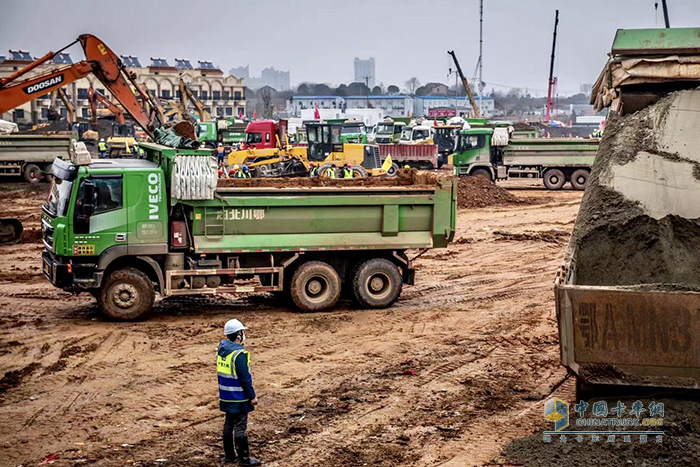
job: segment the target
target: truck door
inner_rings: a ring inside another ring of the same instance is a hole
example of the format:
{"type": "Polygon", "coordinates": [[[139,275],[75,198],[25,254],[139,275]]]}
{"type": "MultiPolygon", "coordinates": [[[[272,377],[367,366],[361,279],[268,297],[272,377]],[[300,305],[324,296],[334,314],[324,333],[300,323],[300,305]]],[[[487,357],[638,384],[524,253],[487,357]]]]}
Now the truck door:
{"type": "Polygon", "coordinates": [[[129,248],[135,250],[139,248],[143,249],[147,245],[157,245],[167,253],[167,222],[168,214],[166,206],[167,200],[163,172],[159,169],[147,172],[129,172],[128,177],[128,185],[135,188],[128,190],[126,200],[129,207],[128,214],[129,232],[129,248]]]}
{"type": "Polygon", "coordinates": [[[120,173],[113,175],[93,175],[82,179],[78,188],[72,216],[73,229],[72,236],[73,251],[74,255],[97,256],[108,248],[117,244],[126,243],[128,227],[123,177],[120,173]]]}

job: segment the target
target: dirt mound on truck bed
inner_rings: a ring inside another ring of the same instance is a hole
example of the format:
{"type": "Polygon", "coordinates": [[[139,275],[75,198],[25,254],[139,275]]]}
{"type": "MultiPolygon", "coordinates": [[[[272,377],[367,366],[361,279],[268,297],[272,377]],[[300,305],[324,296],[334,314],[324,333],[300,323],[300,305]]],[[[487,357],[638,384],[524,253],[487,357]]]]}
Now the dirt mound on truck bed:
{"type": "Polygon", "coordinates": [[[675,93],[640,111],[623,117],[614,117],[609,121],[595,161],[572,237],[577,250],[577,285],[625,285],[659,283],[700,284],[700,209],[696,202],[700,189],[700,158],[692,152],[697,143],[695,114],[700,113],[700,91],[684,91],[675,93]]]}
{"type": "Polygon", "coordinates": [[[349,179],[332,179],[325,177],[317,177],[311,178],[305,177],[281,178],[219,179],[218,184],[219,188],[241,187],[246,188],[285,188],[316,187],[383,187],[406,186],[433,186],[437,184],[439,179],[449,179],[444,175],[439,175],[429,172],[418,171],[414,169],[401,169],[395,177],[373,177],[349,179]]]}
{"type": "Polygon", "coordinates": [[[460,208],[479,208],[498,205],[521,204],[527,204],[527,200],[518,197],[493,183],[484,177],[478,176],[471,176],[467,177],[460,177],[458,188],[458,204],[460,208]]]}

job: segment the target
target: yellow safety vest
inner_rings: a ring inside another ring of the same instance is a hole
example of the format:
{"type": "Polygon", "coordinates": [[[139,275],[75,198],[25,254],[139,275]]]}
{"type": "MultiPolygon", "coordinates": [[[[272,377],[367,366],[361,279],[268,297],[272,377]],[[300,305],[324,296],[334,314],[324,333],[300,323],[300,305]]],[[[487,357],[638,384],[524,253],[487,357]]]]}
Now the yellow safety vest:
{"type": "Polygon", "coordinates": [[[217,370],[219,393],[219,399],[224,402],[246,402],[250,399],[247,399],[236,374],[235,363],[236,358],[242,353],[246,354],[248,367],[250,364],[250,353],[244,349],[240,349],[235,351],[223,358],[217,354],[217,370]]]}

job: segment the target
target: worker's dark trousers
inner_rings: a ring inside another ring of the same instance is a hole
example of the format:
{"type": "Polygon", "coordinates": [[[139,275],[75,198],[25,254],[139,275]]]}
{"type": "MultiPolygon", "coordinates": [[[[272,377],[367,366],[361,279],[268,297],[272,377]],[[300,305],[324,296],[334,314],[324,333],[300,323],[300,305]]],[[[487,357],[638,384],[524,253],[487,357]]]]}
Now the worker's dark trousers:
{"type": "Polygon", "coordinates": [[[234,446],[233,438],[245,438],[247,435],[247,422],[248,414],[246,413],[240,414],[226,413],[225,421],[223,431],[223,440],[225,456],[228,458],[235,458],[236,456],[234,446]]]}

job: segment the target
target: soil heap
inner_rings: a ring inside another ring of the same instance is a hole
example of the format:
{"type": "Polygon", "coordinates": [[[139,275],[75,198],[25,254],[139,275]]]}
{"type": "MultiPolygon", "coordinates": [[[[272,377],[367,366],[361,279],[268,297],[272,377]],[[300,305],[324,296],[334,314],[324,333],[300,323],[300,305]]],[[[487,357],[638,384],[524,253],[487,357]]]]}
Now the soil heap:
{"type": "Polygon", "coordinates": [[[498,205],[525,204],[527,201],[514,195],[493,183],[484,177],[478,176],[471,176],[469,177],[460,177],[458,187],[458,204],[460,208],[479,208],[498,205]]]}
{"type": "Polygon", "coordinates": [[[697,147],[700,124],[700,90],[673,93],[641,111],[622,117],[614,116],[609,121],[593,167],[572,236],[572,246],[576,249],[577,285],[700,284],[700,158],[697,147]]]}

